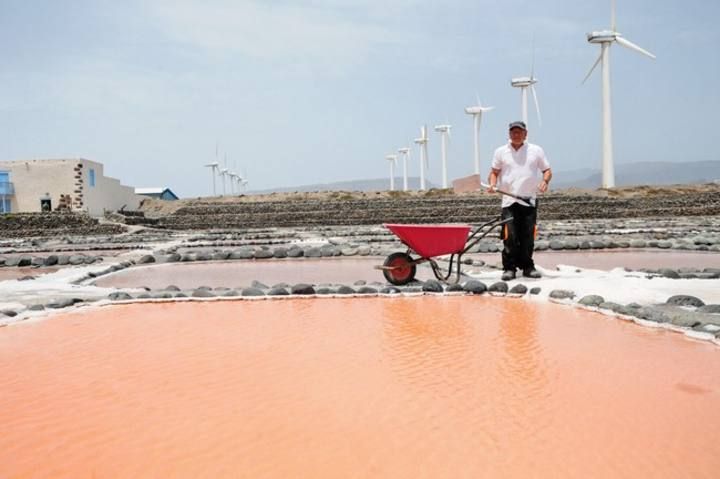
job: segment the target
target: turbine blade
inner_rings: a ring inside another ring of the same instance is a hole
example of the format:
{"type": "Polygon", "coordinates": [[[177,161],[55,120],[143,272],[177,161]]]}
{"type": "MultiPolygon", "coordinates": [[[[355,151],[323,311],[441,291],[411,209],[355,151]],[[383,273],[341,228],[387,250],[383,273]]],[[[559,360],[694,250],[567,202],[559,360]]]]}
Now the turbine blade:
{"type": "Polygon", "coordinates": [[[616,31],[616,2],[615,0],[611,0],[611,30],[615,32],[616,31]]]}
{"type": "Polygon", "coordinates": [[[538,118],[538,125],[542,127],[542,122],[539,104],[536,91],[534,85],[530,86],[535,105],[538,118]]]}
{"type": "Polygon", "coordinates": [[[478,107],[482,107],[479,95],[477,91],[476,90],[476,95],[477,105],[478,107]]]}
{"type": "Polygon", "coordinates": [[[657,58],[655,55],[633,43],[626,39],[622,37],[618,36],[616,40],[620,45],[632,50],[634,50],[640,53],[653,59],[657,58]]]}
{"type": "Polygon", "coordinates": [[[599,55],[594,63],[591,68],[586,75],[581,84],[584,84],[591,75],[594,70],[600,62],[602,58],[602,49],[599,55]]]}
{"type": "Polygon", "coordinates": [[[531,73],[530,78],[534,80],[534,76],[535,56],[535,35],[533,32],[532,43],[532,56],[531,69],[531,73]]]}

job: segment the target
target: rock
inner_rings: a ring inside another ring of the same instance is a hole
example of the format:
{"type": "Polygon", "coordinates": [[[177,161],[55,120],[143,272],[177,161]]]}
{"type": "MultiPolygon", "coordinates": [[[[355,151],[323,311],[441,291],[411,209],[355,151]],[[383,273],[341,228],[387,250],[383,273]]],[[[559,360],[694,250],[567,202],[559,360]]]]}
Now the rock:
{"type": "Polygon", "coordinates": [[[446,289],[447,292],[463,292],[464,290],[463,286],[462,285],[457,283],[454,283],[447,286],[446,289]]]}
{"type": "Polygon", "coordinates": [[[486,284],[478,280],[469,280],[463,284],[463,290],[470,293],[475,294],[481,294],[486,292],[487,288],[486,284]]]}
{"type": "Polygon", "coordinates": [[[399,294],[401,291],[397,287],[393,286],[384,286],[380,291],[381,294],[399,294]]]}
{"type": "Polygon", "coordinates": [[[169,285],[165,288],[163,289],[166,291],[180,291],[180,289],[178,286],[174,285],[169,285]]]}
{"type": "Polygon", "coordinates": [[[666,323],[670,321],[670,319],[668,315],[662,311],[659,310],[652,307],[642,307],[637,309],[632,310],[632,314],[638,318],[650,321],[661,323],[666,323]]]}
{"type": "Polygon", "coordinates": [[[578,303],[585,306],[589,306],[596,307],[605,302],[604,297],[597,295],[586,295],[579,300],[578,303]]]}
{"type": "Polygon", "coordinates": [[[354,256],[358,254],[358,249],[354,247],[345,247],[340,249],[340,252],[342,256],[354,256]]]}
{"type": "Polygon", "coordinates": [[[343,285],[338,288],[337,293],[337,294],[342,295],[351,295],[356,293],[356,291],[352,288],[348,286],[344,285],[343,285]]]}
{"type": "Polygon", "coordinates": [[[301,257],[305,254],[304,253],[302,249],[296,246],[292,246],[294,247],[290,247],[287,251],[287,256],[291,258],[296,258],[301,257]]]}
{"type": "Polygon", "coordinates": [[[265,294],[262,290],[258,288],[250,287],[251,288],[246,288],[242,289],[241,294],[241,296],[246,297],[254,297],[265,296],[265,294]]]}
{"type": "Polygon", "coordinates": [[[112,300],[113,301],[132,300],[133,298],[128,293],[124,292],[113,292],[108,295],[108,299],[112,300]]]}
{"type": "Polygon", "coordinates": [[[73,306],[76,302],[80,302],[81,300],[77,301],[72,298],[64,298],[62,299],[53,300],[45,305],[48,308],[55,309],[59,309],[68,307],[73,306]]]}
{"type": "Polygon", "coordinates": [[[282,287],[273,287],[268,291],[267,295],[270,296],[282,296],[289,295],[289,294],[288,290],[282,287]]]}
{"type": "Polygon", "coordinates": [[[678,272],[672,269],[668,268],[663,268],[659,270],[659,274],[664,277],[666,278],[675,279],[680,279],[680,276],[678,272]]]}
{"type": "Polygon", "coordinates": [[[244,247],[239,250],[235,252],[231,253],[231,258],[236,252],[237,254],[237,259],[253,259],[255,256],[255,252],[252,248],[244,247]]]}
{"type": "Polygon", "coordinates": [[[316,294],[319,295],[327,295],[334,294],[334,290],[330,287],[324,286],[325,287],[320,287],[316,288],[316,294]]]}
{"type": "Polygon", "coordinates": [[[508,284],[503,281],[499,281],[494,283],[488,288],[488,292],[507,293],[508,291],[508,284]]]}
{"type": "Polygon", "coordinates": [[[368,295],[373,294],[378,294],[378,290],[372,287],[368,286],[361,286],[357,291],[358,294],[368,295]]]}
{"type": "Polygon", "coordinates": [[[285,258],[288,256],[288,252],[287,248],[281,247],[277,247],[273,252],[273,257],[281,259],[281,258],[285,258]]]}
{"type": "Polygon", "coordinates": [[[358,280],[353,283],[354,286],[361,286],[366,284],[366,281],[364,280],[358,280]]]}
{"type": "Polygon", "coordinates": [[[548,249],[549,247],[549,243],[548,241],[540,240],[541,241],[536,241],[534,245],[534,250],[537,251],[544,251],[548,249]]]}
{"type": "Polygon", "coordinates": [[[307,284],[303,283],[299,283],[292,286],[291,293],[295,295],[312,295],[316,293],[312,285],[307,284]]]}
{"type": "Polygon", "coordinates": [[[156,262],[156,258],[152,255],[144,255],[138,260],[138,264],[145,264],[154,263],[156,262]]]}
{"type": "Polygon", "coordinates": [[[194,290],[191,295],[192,297],[203,298],[215,297],[216,295],[210,290],[204,288],[200,288],[194,290]]]}
{"type": "Polygon", "coordinates": [[[641,239],[634,239],[630,241],[630,246],[634,248],[645,248],[647,245],[646,241],[641,239]]]}
{"type": "Polygon", "coordinates": [[[221,261],[226,260],[230,257],[230,252],[228,251],[217,251],[219,252],[214,252],[211,256],[212,260],[221,261]]]}
{"type": "Polygon", "coordinates": [[[540,293],[541,292],[541,288],[539,287],[535,287],[531,288],[530,291],[529,291],[531,295],[536,295],[540,293]]]}
{"type": "Polygon", "coordinates": [[[370,246],[366,245],[362,245],[358,247],[358,254],[362,256],[366,256],[370,254],[371,253],[371,249],[370,246]]]}
{"type": "Polygon", "coordinates": [[[261,249],[257,251],[256,251],[254,255],[255,259],[268,259],[273,257],[274,253],[269,250],[261,249]]]}
{"type": "Polygon", "coordinates": [[[43,265],[46,266],[53,266],[58,264],[58,259],[59,259],[57,255],[51,255],[45,258],[44,257],[43,265]]]}
{"type": "Polygon", "coordinates": [[[159,257],[156,258],[156,261],[162,263],[170,263],[179,262],[182,260],[182,256],[176,253],[173,253],[159,257]]]}
{"type": "Polygon", "coordinates": [[[32,304],[34,305],[30,305],[28,308],[29,311],[41,311],[45,310],[45,307],[41,304],[32,304]]]}
{"type": "Polygon", "coordinates": [[[700,299],[696,297],[688,295],[674,295],[669,298],[665,303],[680,306],[685,306],[700,307],[706,304],[700,299]]]}
{"type": "Polygon", "coordinates": [[[672,242],[664,240],[662,241],[658,241],[657,246],[659,248],[664,249],[668,249],[672,247],[672,242]]]}
{"type": "Polygon", "coordinates": [[[528,288],[524,285],[519,283],[519,284],[514,285],[509,291],[510,294],[514,294],[523,295],[527,293],[528,292],[528,288]]]}
{"type": "Polygon", "coordinates": [[[574,250],[579,249],[579,244],[576,240],[572,239],[569,239],[565,240],[565,249],[574,250]]]}
{"type": "Polygon", "coordinates": [[[58,262],[57,264],[62,266],[70,264],[69,263],[69,255],[59,255],[58,258],[58,262]]]}
{"type": "Polygon", "coordinates": [[[332,245],[324,245],[320,248],[321,254],[324,257],[329,257],[340,256],[340,250],[336,247],[332,245]]]}
{"type": "Polygon", "coordinates": [[[575,293],[573,291],[557,289],[550,292],[549,297],[555,299],[572,299],[575,297],[575,293]]]}
{"type": "Polygon", "coordinates": [[[559,240],[551,240],[549,244],[550,249],[553,250],[561,250],[565,248],[565,244],[563,241],[559,240]]]}
{"type": "Polygon", "coordinates": [[[221,295],[223,297],[235,297],[239,296],[239,292],[233,289],[228,289],[228,290],[223,292],[221,295]]]}
{"type": "Polygon", "coordinates": [[[620,304],[612,302],[603,302],[598,305],[599,309],[604,309],[612,311],[619,314],[623,314],[630,315],[630,309],[620,304]]]}
{"type": "Polygon", "coordinates": [[[593,249],[603,249],[605,248],[605,244],[603,241],[597,240],[593,240],[589,242],[591,243],[590,244],[593,249]]]}
{"type": "Polygon", "coordinates": [[[0,314],[3,314],[8,317],[13,317],[17,316],[18,313],[16,311],[7,309],[5,310],[0,311],[0,314]]]}
{"type": "Polygon", "coordinates": [[[79,255],[71,255],[69,259],[69,264],[72,265],[79,265],[84,264],[85,261],[83,256],[79,255]]]}
{"type": "Polygon", "coordinates": [[[21,276],[23,277],[18,278],[18,281],[25,281],[34,280],[36,279],[35,276],[27,275],[25,276],[21,276]]]}
{"type": "Polygon", "coordinates": [[[32,264],[32,258],[29,256],[21,256],[18,261],[17,267],[24,267],[31,266],[32,264]]]}
{"type": "Polygon", "coordinates": [[[439,281],[432,279],[425,281],[422,285],[422,291],[426,292],[443,293],[443,286],[439,281]]]}
{"type": "Polygon", "coordinates": [[[590,241],[586,240],[584,240],[579,243],[579,249],[586,250],[591,248],[592,247],[590,241]]]}
{"type": "Polygon", "coordinates": [[[304,250],[304,256],[310,258],[318,258],[322,257],[322,252],[320,248],[315,247],[311,247],[304,250]]]}
{"type": "Polygon", "coordinates": [[[720,304],[708,304],[710,305],[705,305],[698,308],[698,312],[710,314],[720,314],[720,304]]]}
{"type": "Polygon", "coordinates": [[[290,286],[289,284],[284,282],[273,284],[271,288],[282,288],[286,289],[290,288],[290,286]]]}
{"type": "Polygon", "coordinates": [[[17,267],[19,263],[20,259],[19,257],[9,257],[11,258],[6,258],[5,265],[5,266],[10,267],[17,267]]]}
{"type": "Polygon", "coordinates": [[[251,284],[252,289],[253,288],[262,289],[269,289],[269,286],[259,281],[255,280],[253,280],[251,284]]]}

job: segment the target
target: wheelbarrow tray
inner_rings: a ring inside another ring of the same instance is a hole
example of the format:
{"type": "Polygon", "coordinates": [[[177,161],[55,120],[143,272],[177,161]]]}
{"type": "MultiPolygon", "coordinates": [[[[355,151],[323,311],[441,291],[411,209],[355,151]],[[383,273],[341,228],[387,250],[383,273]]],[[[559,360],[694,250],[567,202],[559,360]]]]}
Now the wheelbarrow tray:
{"type": "Polygon", "coordinates": [[[464,224],[384,224],[384,226],[397,236],[400,240],[421,257],[426,258],[461,253],[464,249],[472,226],[464,224]]]}

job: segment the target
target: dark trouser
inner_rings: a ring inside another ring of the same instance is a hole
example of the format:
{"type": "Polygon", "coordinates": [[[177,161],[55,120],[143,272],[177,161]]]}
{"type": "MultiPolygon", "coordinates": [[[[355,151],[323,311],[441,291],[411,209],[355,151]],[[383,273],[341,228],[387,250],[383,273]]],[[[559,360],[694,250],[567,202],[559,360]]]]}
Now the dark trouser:
{"type": "Polygon", "coordinates": [[[515,271],[516,268],[525,270],[534,268],[534,263],[532,259],[534,248],[534,237],[537,214],[537,207],[529,207],[515,203],[510,206],[502,209],[502,218],[513,217],[514,219],[503,227],[504,248],[502,252],[502,257],[503,269],[515,271]]]}

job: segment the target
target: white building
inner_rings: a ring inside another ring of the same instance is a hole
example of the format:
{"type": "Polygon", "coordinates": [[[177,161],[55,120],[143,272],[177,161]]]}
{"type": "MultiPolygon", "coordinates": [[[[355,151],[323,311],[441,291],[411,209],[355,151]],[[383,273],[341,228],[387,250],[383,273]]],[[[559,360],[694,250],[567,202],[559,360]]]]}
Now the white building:
{"type": "Polygon", "coordinates": [[[143,197],[136,195],[133,188],[120,184],[119,180],[103,176],[103,164],[84,159],[41,159],[34,160],[0,161],[0,213],[19,212],[39,212],[45,210],[69,209],[73,211],[86,212],[93,216],[101,216],[106,210],[113,211],[124,207],[129,210],[137,209],[143,197]]]}

